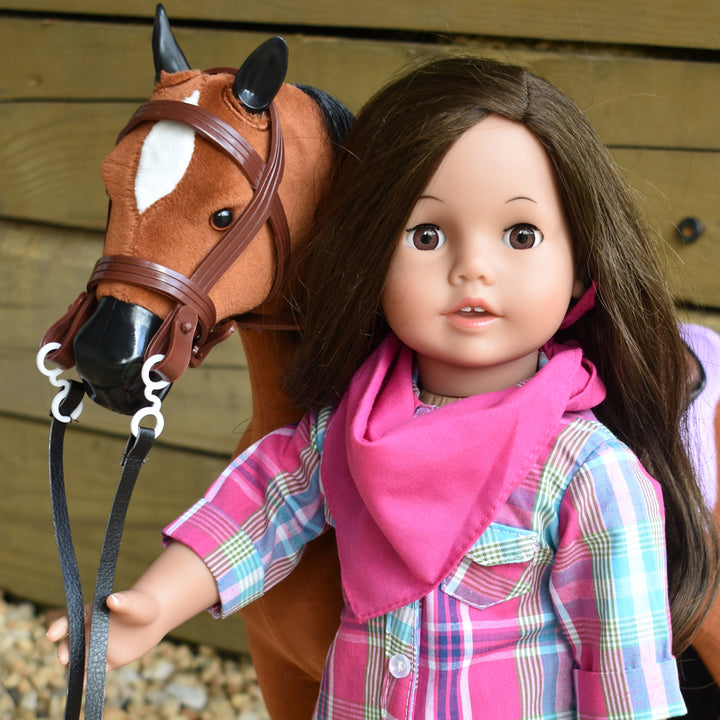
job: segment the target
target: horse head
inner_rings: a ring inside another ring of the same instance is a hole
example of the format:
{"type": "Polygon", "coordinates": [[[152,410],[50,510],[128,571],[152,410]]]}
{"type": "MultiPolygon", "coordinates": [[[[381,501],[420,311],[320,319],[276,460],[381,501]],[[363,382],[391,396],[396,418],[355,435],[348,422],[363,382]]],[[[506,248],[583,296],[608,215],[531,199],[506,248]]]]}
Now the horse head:
{"type": "Polygon", "coordinates": [[[319,196],[328,179],[334,148],[341,140],[352,118],[342,105],[317,89],[286,84],[287,46],[280,38],[272,38],[253,52],[237,71],[224,68],[202,72],[191,69],[172,33],[163,8],[158,5],[153,35],[156,85],[150,101],[140,107],[118,138],[117,145],[103,161],[102,174],[110,202],[103,257],[98,261],[87,288],[47,334],[43,342],[58,341],[61,347],[48,356],[64,369],[75,365],[91,399],[115,411],[131,414],[146,404],[140,372],[144,360],[152,355],[163,356],[154,371],[172,383],[190,366],[198,365],[213,346],[238,326],[282,326],[283,301],[279,291],[287,267],[290,250],[307,236],[319,196]]]}

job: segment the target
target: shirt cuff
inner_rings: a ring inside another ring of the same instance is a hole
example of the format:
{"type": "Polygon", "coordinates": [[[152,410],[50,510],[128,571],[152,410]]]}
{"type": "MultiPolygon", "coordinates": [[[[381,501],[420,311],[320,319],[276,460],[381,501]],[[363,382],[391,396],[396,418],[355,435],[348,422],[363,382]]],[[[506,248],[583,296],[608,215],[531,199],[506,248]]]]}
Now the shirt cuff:
{"type": "Polygon", "coordinates": [[[675,660],[671,658],[665,661],[651,666],[634,669],[626,669],[622,672],[614,673],[598,673],[580,670],[575,670],[575,679],[577,714],[578,720],[618,720],[631,717],[635,720],[657,720],[684,715],[687,711],[679,687],[678,673],[675,660]]]}
{"type": "Polygon", "coordinates": [[[163,540],[166,545],[173,541],[181,542],[192,550],[203,560],[215,579],[217,585],[220,602],[209,609],[212,616],[224,618],[261,596],[264,590],[265,571],[259,554],[254,544],[246,532],[230,522],[207,501],[201,500],[189,511],[163,530],[163,540]]]}

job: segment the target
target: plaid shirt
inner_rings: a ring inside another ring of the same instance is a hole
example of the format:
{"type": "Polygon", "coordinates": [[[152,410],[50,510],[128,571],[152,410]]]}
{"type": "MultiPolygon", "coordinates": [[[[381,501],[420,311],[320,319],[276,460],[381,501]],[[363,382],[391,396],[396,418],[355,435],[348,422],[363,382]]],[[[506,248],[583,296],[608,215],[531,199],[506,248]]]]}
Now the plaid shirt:
{"type": "MultiPolygon", "coordinates": [[[[672,655],[667,597],[663,510],[659,487],[645,472],[633,454],[602,425],[592,420],[568,418],[569,423],[557,438],[547,459],[527,474],[456,569],[438,588],[418,601],[367,622],[357,620],[347,605],[328,657],[314,718],[331,720],[449,718],[535,719],[662,718],[685,714],[672,655]]],[[[323,438],[331,411],[324,411],[270,434],[234,461],[195,505],[165,530],[166,536],[194,548],[216,578],[221,600],[211,612],[224,617],[256,598],[292,571],[306,544],[333,524],[323,496],[320,466],[323,438]]]]}

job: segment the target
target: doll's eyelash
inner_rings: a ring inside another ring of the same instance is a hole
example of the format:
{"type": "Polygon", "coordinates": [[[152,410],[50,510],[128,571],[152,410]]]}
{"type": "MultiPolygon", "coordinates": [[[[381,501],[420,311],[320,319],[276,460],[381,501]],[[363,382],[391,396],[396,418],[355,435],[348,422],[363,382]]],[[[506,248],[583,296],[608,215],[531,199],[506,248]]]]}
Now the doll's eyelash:
{"type": "Polygon", "coordinates": [[[507,232],[512,229],[519,226],[525,226],[534,230],[541,231],[539,227],[533,223],[521,221],[519,222],[514,222],[509,226],[503,229],[503,232],[507,232]]]}

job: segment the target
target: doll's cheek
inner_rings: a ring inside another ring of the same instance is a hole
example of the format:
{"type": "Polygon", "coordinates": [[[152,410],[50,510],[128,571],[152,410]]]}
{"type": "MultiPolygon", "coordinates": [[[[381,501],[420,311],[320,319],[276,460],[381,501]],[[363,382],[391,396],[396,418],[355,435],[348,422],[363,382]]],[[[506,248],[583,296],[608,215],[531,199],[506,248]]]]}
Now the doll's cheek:
{"type": "Polygon", "coordinates": [[[406,270],[394,269],[391,267],[388,273],[382,295],[381,300],[381,306],[386,315],[397,312],[407,301],[410,288],[409,280],[406,270]]]}

